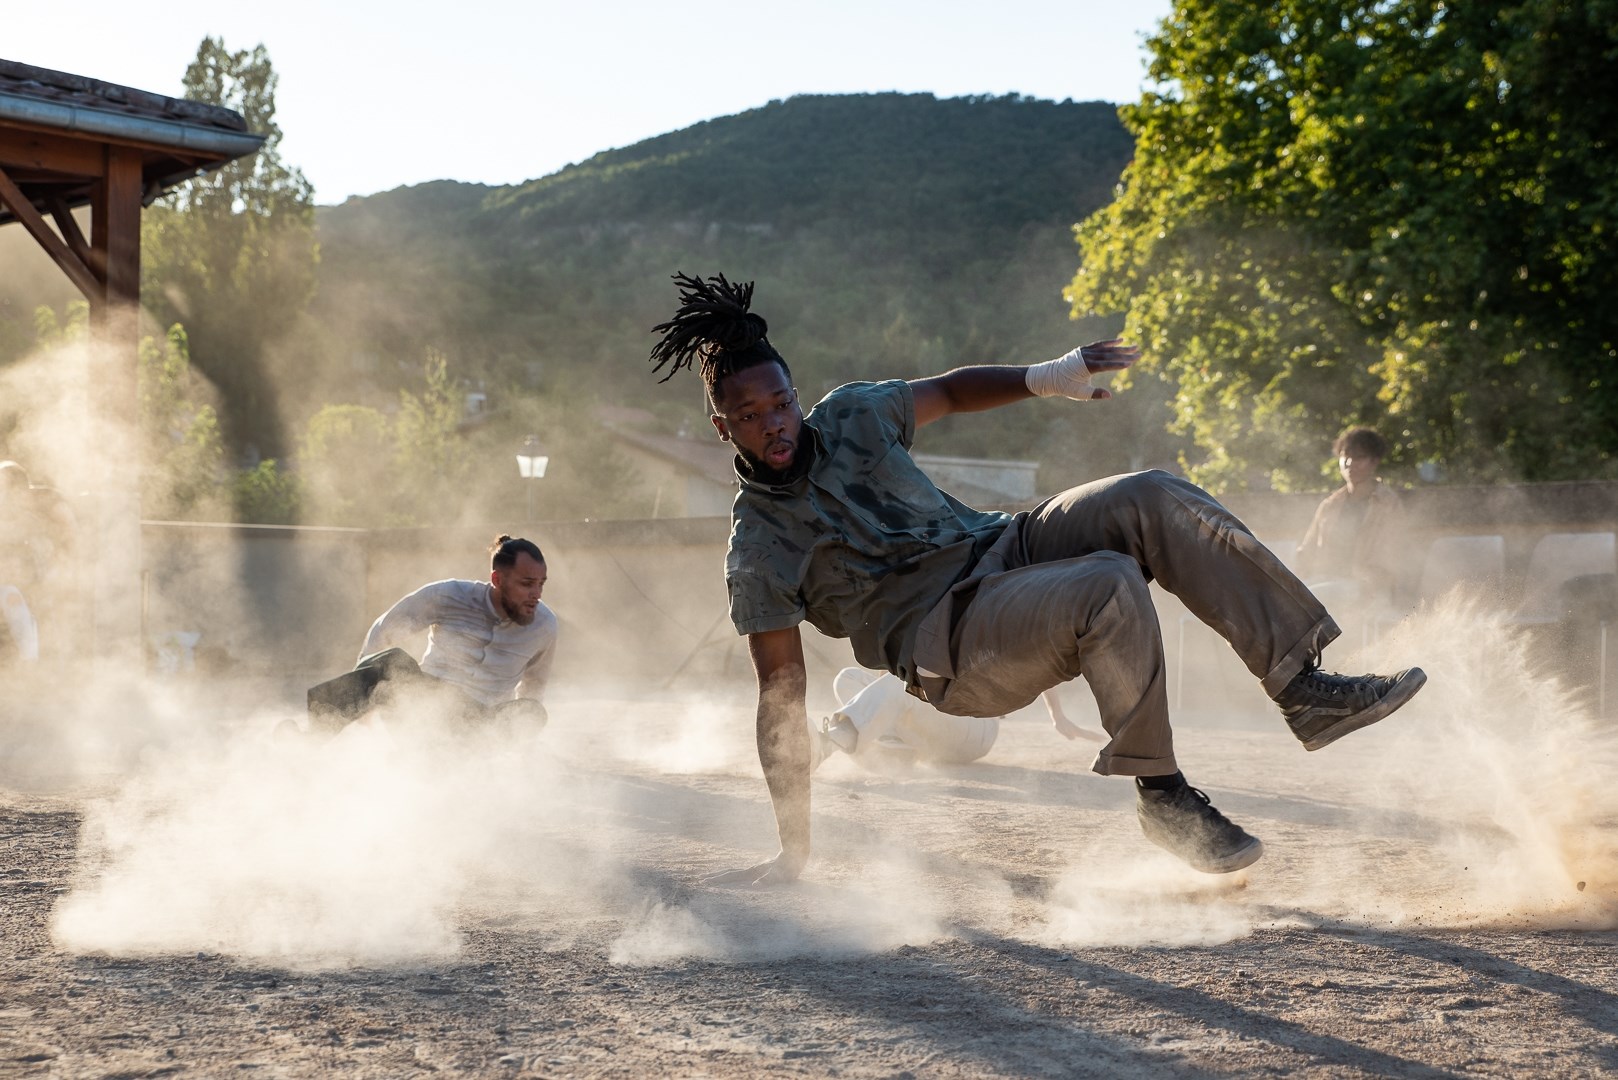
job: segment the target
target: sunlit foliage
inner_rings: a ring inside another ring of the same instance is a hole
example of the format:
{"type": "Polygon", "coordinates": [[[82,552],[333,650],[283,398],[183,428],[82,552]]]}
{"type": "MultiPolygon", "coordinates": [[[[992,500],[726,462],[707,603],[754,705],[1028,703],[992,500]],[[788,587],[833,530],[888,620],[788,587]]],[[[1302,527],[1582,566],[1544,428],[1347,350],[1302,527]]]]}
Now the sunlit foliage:
{"type": "Polygon", "coordinates": [[[1122,311],[1157,365],[1136,379],[1162,379],[1173,395],[1174,425],[1196,442],[1190,471],[1215,487],[1317,485],[1328,439],[1350,423],[1370,423],[1394,440],[1398,460],[1438,462],[1453,479],[1552,479],[1613,475],[1618,442],[1618,340],[1617,172],[1611,167],[1618,124],[1618,2],[1492,1],[1451,5],[1422,0],[1286,0],[1261,6],[1229,0],[1181,0],[1149,44],[1157,90],[1121,112],[1139,144],[1117,199],[1078,230],[1084,262],[1068,293],[1077,313],[1122,311]]]}
{"type": "Polygon", "coordinates": [[[281,132],[275,121],[277,77],[264,46],[230,52],[219,38],[204,38],[183,79],[184,97],[230,108],[243,115],[250,131],[266,136],[261,150],[182,184],[146,210],[143,219],[143,302],[163,325],[183,321],[189,333],[194,363],[220,389],[227,437],[234,447],[271,455],[284,449],[276,384],[268,370],[268,353],[302,313],[313,293],[318,252],[314,234],[313,189],[300,171],[281,162],[279,147],[281,132]]]}

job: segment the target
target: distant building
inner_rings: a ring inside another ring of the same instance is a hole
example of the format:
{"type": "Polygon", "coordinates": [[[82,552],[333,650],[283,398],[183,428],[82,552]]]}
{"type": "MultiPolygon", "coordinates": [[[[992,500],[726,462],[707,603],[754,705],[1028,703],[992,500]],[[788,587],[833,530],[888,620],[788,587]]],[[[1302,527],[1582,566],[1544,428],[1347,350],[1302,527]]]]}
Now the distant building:
{"type": "Polygon", "coordinates": [[[651,413],[638,409],[603,407],[598,415],[619,440],[617,448],[634,468],[640,486],[653,495],[653,518],[728,516],[737,488],[733,464],[733,449],[710,433],[706,436],[654,434],[655,421],[651,413]]]}

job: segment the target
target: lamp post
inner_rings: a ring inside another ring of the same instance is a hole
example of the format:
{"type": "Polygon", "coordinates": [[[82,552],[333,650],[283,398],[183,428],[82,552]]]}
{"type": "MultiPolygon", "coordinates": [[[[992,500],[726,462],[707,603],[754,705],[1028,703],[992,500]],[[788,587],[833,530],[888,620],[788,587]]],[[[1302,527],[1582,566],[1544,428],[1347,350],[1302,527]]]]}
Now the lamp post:
{"type": "Polygon", "coordinates": [[[528,435],[516,456],[520,477],[527,482],[527,521],[531,523],[534,519],[534,483],[545,476],[549,458],[541,446],[537,435],[528,435]]]}

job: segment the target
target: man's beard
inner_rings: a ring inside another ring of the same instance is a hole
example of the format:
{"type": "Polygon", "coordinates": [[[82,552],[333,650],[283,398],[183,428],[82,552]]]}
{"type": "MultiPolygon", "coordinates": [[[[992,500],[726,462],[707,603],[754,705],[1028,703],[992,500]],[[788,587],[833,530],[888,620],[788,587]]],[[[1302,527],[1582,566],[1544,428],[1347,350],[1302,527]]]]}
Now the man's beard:
{"type": "Polygon", "coordinates": [[[771,467],[760,458],[739,446],[735,446],[737,453],[747,466],[749,474],[753,480],[771,486],[784,486],[793,483],[807,473],[811,457],[805,450],[803,443],[799,442],[794,448],[794,456],[786,468],[778,470],[771,467]]]}
{"type": "Polygon", "coordinates": [[[537,615],[537,604],[533,612],[524,612],[519,604],[512,604],[504,596],[500,596],[500,605],[503,614],[510,620],[518,625],[529,626],[537,615]]]}

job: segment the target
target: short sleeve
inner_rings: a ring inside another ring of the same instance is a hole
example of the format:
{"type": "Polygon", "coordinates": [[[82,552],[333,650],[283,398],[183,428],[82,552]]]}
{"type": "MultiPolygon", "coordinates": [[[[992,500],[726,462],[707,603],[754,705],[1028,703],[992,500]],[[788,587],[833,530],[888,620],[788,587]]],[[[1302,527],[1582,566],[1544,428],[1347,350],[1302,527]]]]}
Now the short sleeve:
{"type": "Polygon", "coordinates": [[[884,424],[894,429],[901,444],[907,450],[911,448],[915,434],[915,418],[913,390],[906,380],[889,380],[872,385],[870,396],[872,403],[872,410],[884,424]]]}
{"type": "Polygon", "coordinates": [[[749,567],[735,567],[727,571],[727,586],[729,593],[731,617],[738,633],[743,635],[788,629],[804,621],[807,613],[801,594],[797,590],[788,588],[774,576],[749,567]]]}
{"type": "Polygon", "coordinates": [[[890,380],[878,383],[856,382],[838,387],[818,403],[807,419],[830,442],[853,442],[868,446],[873,442],[897,442],[908,450],[913,443],[915,432],[914,395],[909,383],[903,380],[890,380]]]}

